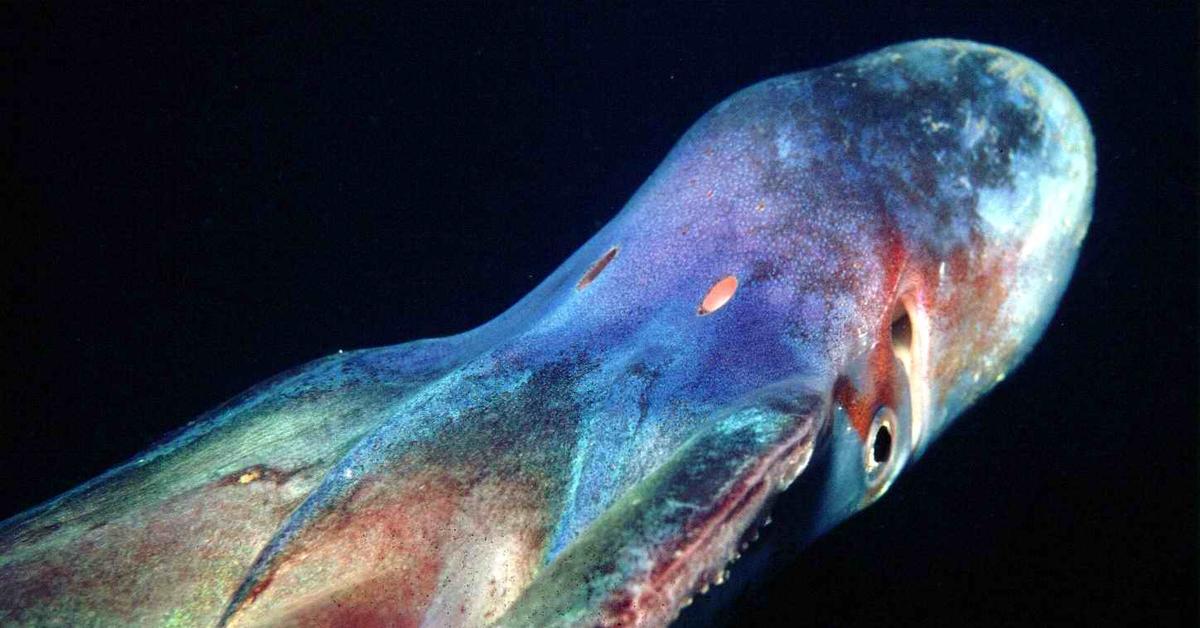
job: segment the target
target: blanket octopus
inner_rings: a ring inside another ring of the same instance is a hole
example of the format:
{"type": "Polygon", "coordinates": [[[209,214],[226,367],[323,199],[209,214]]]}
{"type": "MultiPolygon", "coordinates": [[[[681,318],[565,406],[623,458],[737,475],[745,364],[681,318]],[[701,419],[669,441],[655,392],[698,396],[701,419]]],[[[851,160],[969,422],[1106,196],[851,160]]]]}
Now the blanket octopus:
{"type": "Polygon", "coordinates": [[[617,215],[533,291],[492,321],[460,335],[338,353],[293,369],[248,390],[99,478],[0,524],[0,622],[13,624],[128,625],[663,626],[696,596],[724,578],[786,491],[804,504],[773,527],[799,548],[883,495],[893,481],[972,402],[1005,378],[1041,336],[1066,286],[1090,219],[1095,162],[1090,125],[1070,90],[1036,62],[1005,49],[963,41],[929,40],[897,45],[827,67],[764,81],[731,95],[696,122],[617,215]]]}

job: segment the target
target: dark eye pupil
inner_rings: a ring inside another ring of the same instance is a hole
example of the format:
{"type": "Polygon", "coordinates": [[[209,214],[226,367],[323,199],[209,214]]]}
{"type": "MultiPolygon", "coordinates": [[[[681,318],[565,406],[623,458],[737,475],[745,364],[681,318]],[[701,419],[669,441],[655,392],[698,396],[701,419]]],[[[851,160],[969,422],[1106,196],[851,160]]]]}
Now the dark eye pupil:
{"type": "Polygon", "coordinates": [[[889,458],[891,453],[892,443],[892,437],[889,429],[887,425],[880,425],[875,436],[872,451],[873,461],[877,464],[884,464],[889,458]]]}

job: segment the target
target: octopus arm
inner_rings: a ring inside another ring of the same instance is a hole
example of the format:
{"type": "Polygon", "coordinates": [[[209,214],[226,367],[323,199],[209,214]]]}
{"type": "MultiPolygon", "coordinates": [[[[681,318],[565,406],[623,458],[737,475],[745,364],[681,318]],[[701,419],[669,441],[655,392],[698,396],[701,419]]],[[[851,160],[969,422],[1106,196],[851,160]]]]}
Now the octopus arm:
{"type": "Polygon", "coordinates": [[[107,625],[214,624],[258,554],[280,526],[354,443],[378,428],[409,395],[446,371],[463,349],[460,338],[421,341],[376,349],[338,353],[303,365],[244,392],[119,467],[55,499],[0,524],[0,620],[34,624],[60,617],[89,618],[107,625]]]}
{"type": "Polygon", "coordinates": [[[823,428],[828,404],[817,392],[796,392],[777,388],[754,395],[685,443],[662,465],[608,508],[567,550],[541,572],[499,622],[500,626],[667,625],[695,592],[724,579],[726,566],[735,559],[744,542],[762,526],[765,507],[804,470],[812,454],[815,435],[823,428]]]}

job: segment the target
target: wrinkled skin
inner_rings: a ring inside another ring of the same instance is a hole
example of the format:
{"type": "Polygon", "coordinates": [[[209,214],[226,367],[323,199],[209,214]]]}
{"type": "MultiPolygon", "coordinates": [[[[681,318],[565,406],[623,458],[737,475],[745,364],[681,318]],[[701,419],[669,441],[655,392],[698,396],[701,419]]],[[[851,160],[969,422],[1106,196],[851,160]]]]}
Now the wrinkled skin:
{"type": "Polygon", "coordinates": [[[765,81],[729,97],[696,123],[620,213],[535,290],[498,319],[462,335],[332,355],[279,376],[224,404],[137,458],[58,498],[0,525],[0,621],[22,623],[193,625],[480,625],[663,625],[722,572],[764,520],[776,496],[796,483],[808,515],[787,531],[797,548],[876,499],[950,421],[1015,367],[1041,334],[1068,280],[1089,220],[1095,163],[1088,123],[1069,91],[1038,64],[1006,50],[938,39],[901,45],[822,69],[765,81]],[[721,308],[705,294],[725,277],[736,277],[737,289],[721,308]]]}

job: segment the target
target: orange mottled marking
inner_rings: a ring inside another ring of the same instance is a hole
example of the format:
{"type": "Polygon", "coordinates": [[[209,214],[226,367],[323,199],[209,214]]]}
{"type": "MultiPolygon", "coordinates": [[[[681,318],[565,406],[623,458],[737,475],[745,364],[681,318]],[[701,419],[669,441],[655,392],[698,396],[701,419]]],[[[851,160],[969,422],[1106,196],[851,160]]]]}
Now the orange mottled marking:
{"type": "MultiPolygon", "coordinates": [[[[846,410],[851,425],[863,442],[867,440],[870,426],[877,410],[882,406],[890,406],[895,404],[895,365],[890,336],[891,331],[893,305],[889,304],[883,311],[876,328],[874,341],[866,360],[867,371],[860,388],[845,375],[838,378],[833,389],[833,399],[846,410]]],[[[898,302],[898,293],[901,287],[902,274],[910,258],[897,229],[891,225],[882,226],[884,245],[881,254],[881,260],[885,273],[883,285],[884,292],[898,302]]]]}

